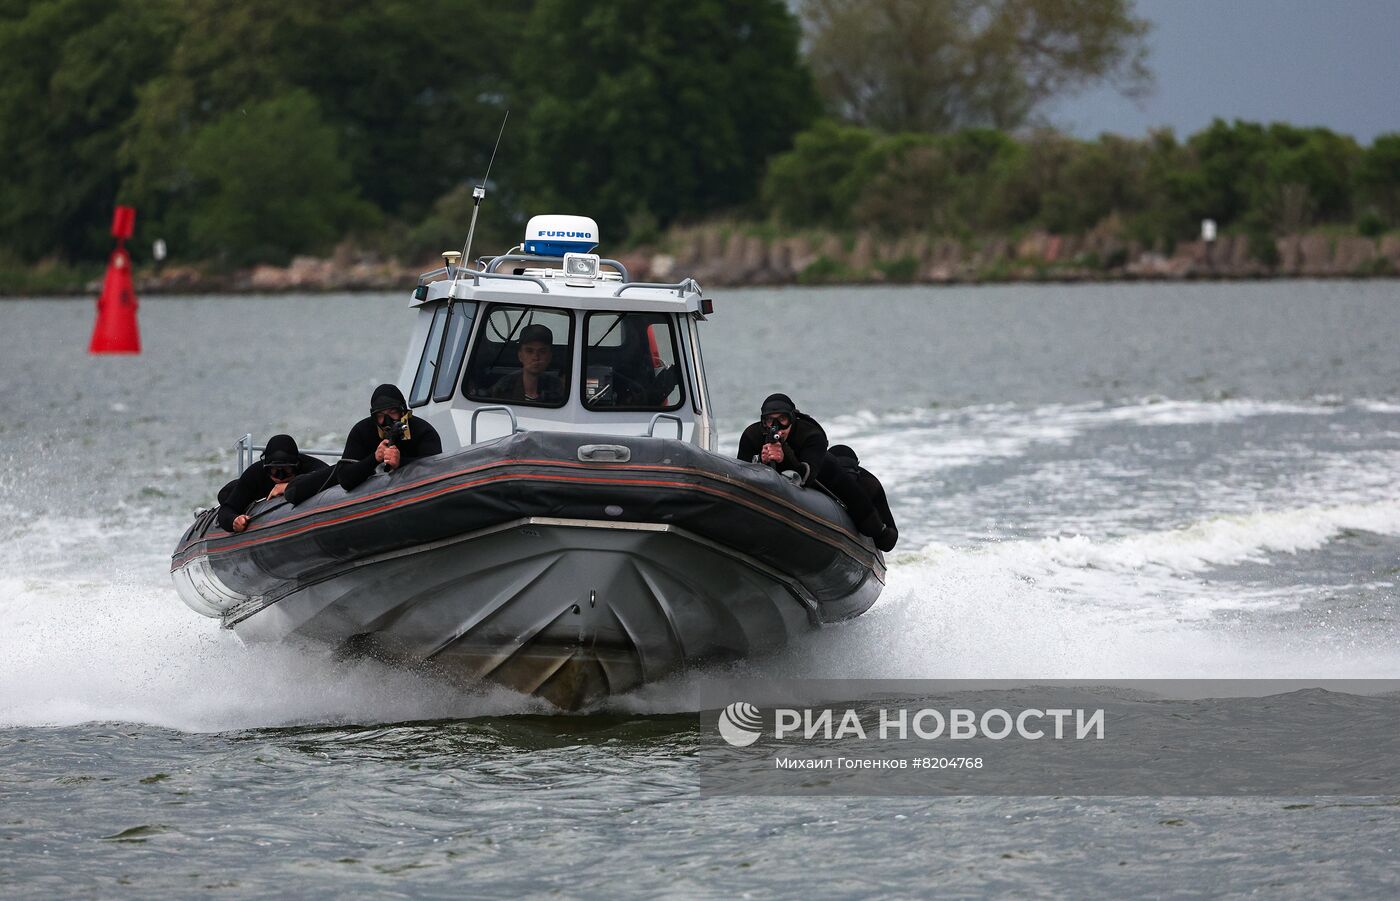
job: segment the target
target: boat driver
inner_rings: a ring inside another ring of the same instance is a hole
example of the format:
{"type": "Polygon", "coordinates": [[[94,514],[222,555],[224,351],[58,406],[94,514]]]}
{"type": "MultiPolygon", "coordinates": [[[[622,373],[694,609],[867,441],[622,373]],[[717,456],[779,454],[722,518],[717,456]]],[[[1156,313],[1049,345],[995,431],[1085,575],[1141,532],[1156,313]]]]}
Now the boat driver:
{"type": "Polygon", "coordinates": [[[270,438],[260,459],[254,462],[235,480],[227,484],[219,493],[218,523],[227,532],[244,532],[248,527],[251,518],[245,513],[253,503],[262,499],[281,496],[287,493],[286,500],[293,504],[302,498],[289,491],[289,487],[323,480],[328,467],[326,463],[314,457],[300,453],[295,441],[290,435],[280,434],[270,438]]]}
{"type": "Polygon", "coordinates": [[[558,375],[548,371],[552,361],[553,339],[551,330],[542,324],[537,323],[526,326],[521,332],[517,354],[522,369],[502,377],[487,391],[490,397],[514,402],[556,404],[563,402],[566,393],[564,384],[558,375]]]}
{"type": "Polygon", "coordinates": [[[381,462],[391,472],[408,461],[442,453],[441,438],[432,425],[413,416],[400,390],[393,384],[381,384],[372,393],[370,416],[357,422],[350,431],[341,459],[337,465],[337,481],[347,491],[351,491],[370,477],[381,462]]]}
{"type": "Polygon", "coordinates": [[[883,551],[893,546],[898,533],[886,524],[869,497],[847,470],[828,455],[828,438],[819,423],[799,410],[786,394],[776,393],[766,398],[761,408],[761,419],[749,425],[741,435],[737,457],[741,460],[769,465],[783,472],[797,472],[797,482],[805,486],[818,482],[843,503],[861,533],[873,539],[883,551]]]}

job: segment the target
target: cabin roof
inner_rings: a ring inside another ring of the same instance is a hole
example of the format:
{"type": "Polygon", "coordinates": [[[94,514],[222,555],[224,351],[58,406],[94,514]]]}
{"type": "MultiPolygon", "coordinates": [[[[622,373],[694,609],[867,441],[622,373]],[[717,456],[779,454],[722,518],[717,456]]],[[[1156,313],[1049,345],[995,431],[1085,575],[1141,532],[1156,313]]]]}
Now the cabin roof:
{"type": "Polygon", "coordinates": [[[540,278],[468,271],[456,280],[445,278],[429,283],[426,298],[410,303],[414,307],[445,299],[452,293],[456,299],[581,310],[660,312],[701,314],[702,288],[691,278],[673,285],[599,280],[586,286],[566,284],[564,278],[540,278]]]}

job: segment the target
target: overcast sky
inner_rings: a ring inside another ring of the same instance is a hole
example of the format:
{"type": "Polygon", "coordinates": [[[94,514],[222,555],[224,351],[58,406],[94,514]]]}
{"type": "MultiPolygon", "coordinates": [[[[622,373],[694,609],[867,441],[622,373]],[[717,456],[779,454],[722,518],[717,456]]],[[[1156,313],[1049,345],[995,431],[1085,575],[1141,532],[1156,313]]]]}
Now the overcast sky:
{"type": "Polygon", "coordinates": [[[1110,90],[1097,90],[1063,102],[1048,111],[1053,123],[1085,138],[1107,131],[1140,137],[1151,127],[1171,126],[1180,137],[1200,129],[1215,117],[1324,126],[1369,143],[1378,133],[1400,131],[1400,0],[1136,0],[1137,13],[1153,22],[1148,64],[1156,76],[1156,90],[1138,105],[1110,90]]]}

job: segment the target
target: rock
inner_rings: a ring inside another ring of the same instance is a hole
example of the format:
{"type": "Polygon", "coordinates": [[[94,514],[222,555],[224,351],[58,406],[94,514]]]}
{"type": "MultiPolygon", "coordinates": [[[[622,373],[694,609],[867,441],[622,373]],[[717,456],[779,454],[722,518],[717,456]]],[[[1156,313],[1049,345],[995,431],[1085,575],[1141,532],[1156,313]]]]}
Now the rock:
{"type": "Polygon", "coordinates": [[[1302,237],[1300,243],[1301,265],[1300,272],[1306,276],[1320,276],[1333,274],[1332,259],[1333,255],[1332,242],[1327,236],[1318,234],[1309,234],[1302,237]]]}
{"type": "Polygon", "coordinates": [[[1369,274],[1369,270],[1376,256],[1376,242],[1369,238],[1357,236],[1341,237],[1337,240],[1333,262],[1333,269],[1336,273],[1344,275],[1369,274]]]}
{"type": "Polygon", "coordinates": [[[765,270],[767,254],[766,244],[761,237],[754,236],[747,236],[743,239],[737,278],[741,284],[767,284],[771,277],[765,270]]]}
{"type": "Polygon", "coordinates": [[[1289,235],[1278,238],[1275,243],[1279,258],[1279,262],[1276,268],[1276,272],[1281,275],[1296,275],[1302,266],[1301,238],[1295,235],[1289,235]]]}
{"type": "Polygon", "coordinates": [[[290,279],[285,268],[266,265],[257,265],[252,271],[249,278],[249,285],[253,290],[264,291],[279,291],[286,290],[290,285],[290,279]]]}
{"type": "MultiPolygon", "coordinates": [[[[631,281],[663,281],[666,280],[655,276],[652,266],[653,254],[640,250],[611,255],[627,269],[631,281]]],[[[604,266],[602,271],[611,271],[610,267],[604,266]]]]}
{"type": "Polygon", "coordinates": [[[746,243],[744,237],[736,231],[730,235],[721,256],[723,277],[731,284],[741,277],[746,243]]]}
{"type": "Polygon", "coordinates": [[[1208,267],[1212,274],[1219,275],[1230,275],[1230,263],[1236,242],[1236,235],[1220,235],[1215,242],[1206,242],[1206,257],[1208,267]]]}
{"type": "Polygon", "coordinates": [[[774,282],[782,282],[789,281],[793,273],[790,261],[790,251],[788,241],[780,239],[771,243],[767,248],[767,256],[765,267],[774,282]]]}
{"type": "Polygon", "coordinates": [[[976,256],[981,261],[987,263],[995,263],[1006,259],[1012,250],[1009,243],[1006,239],[996,238],[984,244],[976,256]]]}
{"type": "Polygon", "coordinates": [[[1150,278],[1169,277],[1175,275],[1172,265],[1173,261],[1160,252],[1146,252],[1129,261],[1124,268],[1125,275],[1138,278],[1150,278]]]}
{"type": "Polygon", "coordinates": [[[658,253],[651,256],[649,266],[651,276],[659,281],[666,281],[671,280],[677,268],[677,261],[675,257],[664,253],[658,253]]]}
{"type": "Polygon", "coordinates": [[[137,286],[138,296],[143,292],[162,293],[173,293],[207,291],[218,287],[197,268],[186,265],[172,265],[164,267],[158,272],[142,280],[137,286]]]}
{"type": "Polygon", "coordinates": [[[1048,241],[1048,236],[1041,232],[1034,232],[1024,237],[1015,247],[1015,258],[1019,260],[1028,260],[1041,261],[1045,259],[1048,241]]]}
{"type": "Polygon", "coordinates": [[[1249,241],[1247,236],[1241,235],[1234,240],[1227,265],[1235,276],[1255,275],[1262,271],[1262,265],[1251,257],[1249,250],[1249,241]]]}
{"type": "Polygon", "coordinates": [[[796,237],[788,240],[788,259],[791,273],[795,276],[800,274],[818,258],[818,254],[814,251],[810,241],[802,237],[796,237]]]}
{"type": "Polygon", "coordinates": [[[1205,242],[1197,240],[1178,244],[1175,256],[1189,261],[1194,267],[1199,268],[1208,264],[1208,250],[1205,242]]]}
{"type": "Polygon", "coordinates": [[[1394,269],[1400,272],[1400,235],[1388,234],[1381,238],[1379,250],[1380,255],[1390,260],[1394,269]]]}
{"type": "Polygon", "coordinates": [[[713,264],[721,261],[724,254],[724,237],[717,225],[703,229],[698,242],[699,246],[698,263],[713,264]]]}

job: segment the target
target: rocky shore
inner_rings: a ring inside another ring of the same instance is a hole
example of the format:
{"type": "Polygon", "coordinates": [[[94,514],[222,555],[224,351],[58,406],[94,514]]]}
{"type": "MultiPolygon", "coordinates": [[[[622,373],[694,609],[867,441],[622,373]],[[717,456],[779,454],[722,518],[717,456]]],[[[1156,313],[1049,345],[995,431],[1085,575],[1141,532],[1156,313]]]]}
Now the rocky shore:
{"type": "MultiPolygon", "coordinates": [[[[1069,236],[1035,232],[1015,241],[1000,239],[969,241],[918,235],[889,240],[873,234],[773,236],[739,225],[710,225],[672,231],[655,246],[617,254],[635,280],[668,281],[692,275],[707,286],[815,284],[970,284],[992,282],[1210,279],[1395,277],[1400,274],[1400,235],[1390,234],[1375,238],[1314,233],[1287,236],[1262,244],[1243,235],[1224,235],[1212,242],[1195,241],[1178,244],[1170,254],[1105,233],[1069,236]]],[[[296,257],[286,267],[264,266],[219,273],[188,265],[137,271],[137,293],[280,292],[391,290],[413,285],[420,273],[441,265],[436,259],[407,264],[343,246],[330,257],[296,257]]]]}
{"type": "Polygon", "coordinates": [[[1282,237],[1263,248],[1244,235],[1225,235],[1212,242],[1182,242],[1169,254],[1103,233],[1074,237],[1035,232],[1019,240],[994,239],[975,243],[918,235],[888,241],[874,235],[767,238],[740,230],[709,227],[671,234],[666,253],[656,253],[636,262],[644,277],[663,280],[691,273],[703,284],[746,285],[849,283],[922,283],[937,284],[1024,281],[1079,281],[1141,279],[1235,279],[1292,277],[1371,277],[1400,275],[1400,234],[1375,238],[1310,234],[1282,237]]]}

